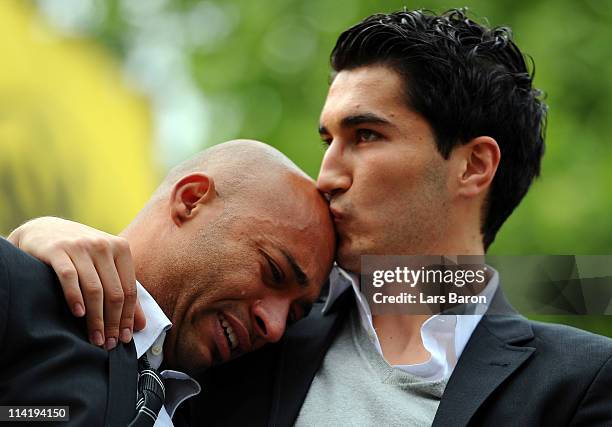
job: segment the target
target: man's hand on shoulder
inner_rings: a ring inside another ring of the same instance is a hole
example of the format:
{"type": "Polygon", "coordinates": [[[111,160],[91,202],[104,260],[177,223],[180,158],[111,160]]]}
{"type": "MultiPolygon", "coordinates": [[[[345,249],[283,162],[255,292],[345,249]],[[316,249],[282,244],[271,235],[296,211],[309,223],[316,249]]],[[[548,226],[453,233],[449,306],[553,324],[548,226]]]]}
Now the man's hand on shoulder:
{"type": "Polygon", "coordinates": [[[136,297],[136,283],[133,262],[129,245],[126,240],[78,223],[54,217],[42,217],[30,221],[17,228],[9,235],[8,240],[22,250],[48,264],[55,270],[72,313],[79,318],[86,314],[90,340],[93,344],[111,349],[116,346],[118,338],[125,343],[130,341],[134,330],[142,330],[145,325],[145,317],[136,297]]]}

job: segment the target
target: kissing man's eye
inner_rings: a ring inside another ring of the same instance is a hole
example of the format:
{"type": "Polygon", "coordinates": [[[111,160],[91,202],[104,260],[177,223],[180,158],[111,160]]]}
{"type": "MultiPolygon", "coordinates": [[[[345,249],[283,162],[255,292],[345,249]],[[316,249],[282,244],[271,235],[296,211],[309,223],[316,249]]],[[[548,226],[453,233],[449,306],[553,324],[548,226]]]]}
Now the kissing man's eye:
{"type": "Polygon", "coordinates": [[[356,132],[357,142],[369,142],[377,140],[381,138],[381,135],[377,132],[373,131],[369,129],[358,129],[356,132]]]}

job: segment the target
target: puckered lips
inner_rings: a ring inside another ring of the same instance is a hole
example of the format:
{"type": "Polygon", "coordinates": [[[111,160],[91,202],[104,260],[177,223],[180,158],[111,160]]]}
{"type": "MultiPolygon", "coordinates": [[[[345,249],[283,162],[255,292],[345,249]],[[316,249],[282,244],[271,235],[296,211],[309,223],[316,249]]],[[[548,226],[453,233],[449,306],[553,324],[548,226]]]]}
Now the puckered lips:
{"type": "Polygon", "coordinates": [[[342,212],[336,207],[332,206],[330,206],[330,211],[332,215],[334,222],[337,223],[341,222],[344,216],[342,212]]]}

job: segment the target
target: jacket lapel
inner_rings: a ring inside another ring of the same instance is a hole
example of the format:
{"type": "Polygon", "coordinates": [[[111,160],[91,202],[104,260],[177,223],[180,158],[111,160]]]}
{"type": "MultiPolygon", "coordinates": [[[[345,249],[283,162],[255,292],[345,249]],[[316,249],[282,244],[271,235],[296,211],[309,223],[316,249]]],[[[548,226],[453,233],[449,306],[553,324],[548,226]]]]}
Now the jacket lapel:
{"type": "Polygon", "coordinates": [[[105,420],[105,425],[110,426],[127,425],[135,415],[138,371],[138,365],[136,351],[132,340],[129,344],[120,344],[108,353],[108,399],[105,420]]]}
{"type": "Polygon", "coordinates": [[[323,315],[322,311],[323,303],[312,313],[286,333],[273,391],[273,397],[269,425],[275,427],[292,426],[295,422],[315,374],[321,365],[325,355],[354,300],[352,289],[348,289],[337,300],[331,310],[323,315]]]}
{"type": "Polygon", "coordinates": [[[514,311],[506,300],[500,288],[492,300],[496,311],[513,314],[485,315],[475,330],[460,358],[457,365],[450,378],[441,401],[432,426],[465,426],[486,399],[533,354],[536,348],[518,345],[533,338],[533,332],[528,322],[514,311]]]}

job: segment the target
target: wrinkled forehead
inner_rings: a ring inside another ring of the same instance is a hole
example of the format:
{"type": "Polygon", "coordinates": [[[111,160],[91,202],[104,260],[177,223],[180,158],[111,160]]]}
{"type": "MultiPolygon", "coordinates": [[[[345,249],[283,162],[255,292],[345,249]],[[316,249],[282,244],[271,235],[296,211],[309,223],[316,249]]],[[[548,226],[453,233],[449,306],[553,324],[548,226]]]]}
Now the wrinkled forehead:
{"type": "Polygon", "coordinates": [[[298,230],[294,227],[288,227],[284,222],[276,225],[271,231],[259,234],[256,245],[279,260],[293,275],[297,282],[301,284],[306,294],[312,294],[313,298],[317,297],[324,282],[330,270],[335,250],[333,232],[330,236],[324,229],[298,230]]]}
{"type": "Polygon", "coordinates": [[[295,182],[287,182],[269,191],[278,191],[275,197],[265,198],[259,206],[258,222],[261,226],[267,239],[275,244],[283,246],[311,272],[312,277],[319,279],[320,274],[316,274],[321,268],[325,269],[327,264],[332,262],[335,240],[333,227],[327,203],[317,190],[313,181],[304,179],[300,177],[287,177],[286,180],[295,180],[295,182]]]}

